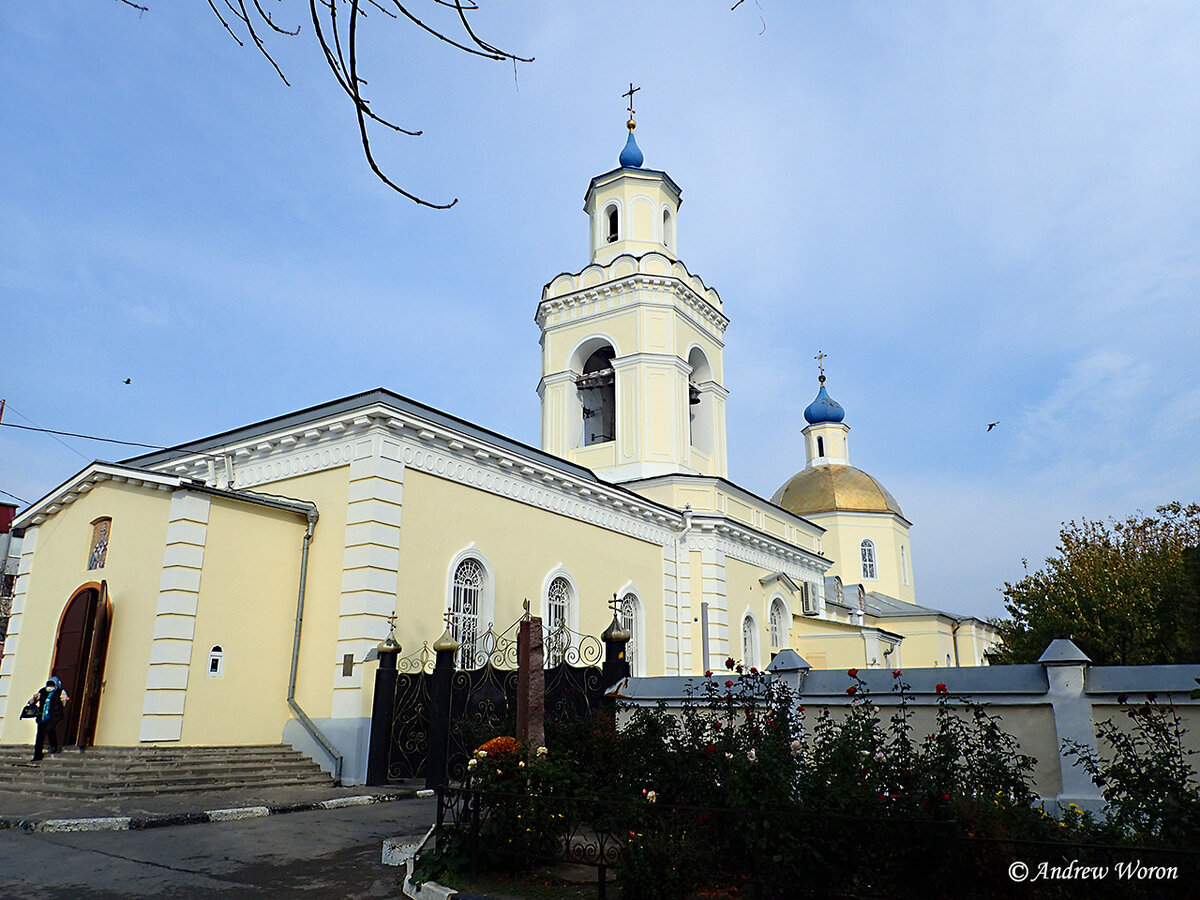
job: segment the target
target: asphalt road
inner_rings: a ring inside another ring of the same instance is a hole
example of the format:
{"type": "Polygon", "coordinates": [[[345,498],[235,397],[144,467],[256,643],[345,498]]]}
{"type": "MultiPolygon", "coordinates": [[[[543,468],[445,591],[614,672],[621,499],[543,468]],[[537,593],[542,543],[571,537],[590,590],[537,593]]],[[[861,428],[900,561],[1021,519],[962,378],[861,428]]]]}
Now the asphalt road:
{"type": "Polygon", "coordinates": [[[50,900],[77,898],[109,900],[158,895],[186,898],[285,897],[344,898],[400,897],[401,870],[380,864],[382,840],[387,837],[420,837],[433,822],[436,800],[412,800],[233,821],[135,831],[75,833],[26,833],[14,830],[0,831],[0,896],[50,900]]]}

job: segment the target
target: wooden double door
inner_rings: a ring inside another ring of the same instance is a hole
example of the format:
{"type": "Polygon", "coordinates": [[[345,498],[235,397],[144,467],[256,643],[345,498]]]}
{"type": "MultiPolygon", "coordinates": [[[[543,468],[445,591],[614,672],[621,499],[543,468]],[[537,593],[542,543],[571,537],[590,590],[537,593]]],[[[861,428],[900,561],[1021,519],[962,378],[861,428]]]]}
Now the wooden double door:
{"type": "Polygon", "coordinates": [[[94,743],[111,621],[111,607],[106,582],[83,586],[73,594],[62,614],[56,640],[52,674],[59,678],[70,699],[66,707],[66,730],[61,736],[63,745],[89,746],[94,743]]]}

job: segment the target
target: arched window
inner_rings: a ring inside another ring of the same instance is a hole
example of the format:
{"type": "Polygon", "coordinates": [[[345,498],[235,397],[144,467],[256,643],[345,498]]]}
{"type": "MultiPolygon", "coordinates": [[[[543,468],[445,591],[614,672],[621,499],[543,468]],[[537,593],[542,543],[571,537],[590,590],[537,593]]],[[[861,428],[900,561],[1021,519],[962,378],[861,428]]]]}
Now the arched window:
{"type": "Polygon", "coordinates": [[[576,380],[582,407],[582,436],[581,447],[615,440],[615,371],[613,367],[615,352],[611,346],[603,345],[588,356],[583,365],[583,374],[576,380]]]}
{"type": "Polygon", "coordinates": [[[107,551],[110,537],[112,520],[106,517],[94,520],[92,524],[92,533],[87,566],[88,570],[96,570],[105,568],[107,551]]]}
{"type": "Polygon", "coordinates": [[[607,232],[606,239],[607,243],[612,243],[617,241],[619,236],[619,216],[617,206],[611,205],[605,210],[605,217],[607,228],[607,232]]]}
{"type": "Polygon", "coordinates": [[[816,440],[817,452],[817,457],[821,458],[825,456],[825,450],[823,436],[817,436],[816,440]]]}
{"type": "Polygon", "coordinates": [[[787,611],[783,601],[779,598],[775,598],[771,604],[769,622],[771,647],[774,651],[788,646],[787,611]]]}
{"type": "Polygon", "coordinates": [[[872,541],[868,539],[864,539],[860,545],[862,576],[865,579],[873,580],[877,578],[877,568],[875,546],[872,541]]]}
{"type": "Polygon", "coordinates": [[[673,221],[669,210],[664,209],[662,215],[662,239],[663,245],[669,249],[674,244],[673,225],[673,221]]]}
{"type": "Polygon", "coordinates": [[[570,583],[565,577],[559,576],[552,579],[547,592],[544,640],[545,654],[544,660],[546,667],[557,666],[563,662],[565,652],[570,645],[570,636],[567,630],[571,619],[571,608],[573,601],[573,591],[570,583]]]}
{"type": "Polygon", "coordinates": [[[743,663],[747,667],[758,667],[758,651],[757,626],[752,616],[748,614],[743,618],[742,629],[742,651],[743,663]]]}
{"type": "Polygon", "coordinates": [[[900,547],[900,559],[902,579],[904,585],[909,586],[909,575],[908,568],[906,547],[902,544],[900,547]]]}
{"type": "Polygon", "coordinates": [[[626,658],[631,676],[637,676],[642,674],[641,665],[641,625],[640,602],[636,594],[628,591],[621,599],[619,606],[619,620],[623,629],[629,632],[630,639],[626,646],[626,658]]]}
{"type": "Polygon", "coordinates": [[[477,658],[477,640],[479,636],[479,614],[487,577],[486,571],[480,561],[468,556],[460,562],[454,572],[450,614],[450,632],[460,645],[457,662],[460,669],[477,668],[483,661],[477,658]]]}
{"type": "Polygon", "coordinates": [[[213,646],[210,652],[208,669],[207,673],[208,677],[222,677],[223,673],[223,660],[224,656],[223,647],[219,646],[213,646]]]}

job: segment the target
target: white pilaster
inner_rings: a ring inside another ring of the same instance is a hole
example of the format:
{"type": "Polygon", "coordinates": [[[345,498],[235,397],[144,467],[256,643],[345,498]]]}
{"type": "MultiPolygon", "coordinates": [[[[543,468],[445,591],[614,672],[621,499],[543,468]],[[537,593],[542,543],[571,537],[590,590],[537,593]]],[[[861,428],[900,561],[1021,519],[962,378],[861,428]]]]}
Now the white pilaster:
{"type": "Polygon", "coordinates": [[[350,467],[347,518],[339,615],[332,714],[334,718],[357,718],[363,715],[362,661],[369,650],[385,638],[388,632],[387,618],[396,611],[398,584],[399,545],[403,493],[404,469],[398,442],[376,434],[356,443],[355,455],[350,467]],[[351,674],[345,674],[343,664],[346,655],[353,656],[354,664],[351,674]]]}
{"type": "Polygon", "coordinates": [[[740,647],[738,653],[731,653],[729,636],[730,630],[726,578],[725,553],[719,548],[705,547],[702,551],[703,600],[708,604],[709,618],[709,637],[710,659],[724,659],[730,656],[740,657],[740,647]]]}
{"type": "Polygon", "coordinates": [[[211,502],[208,495],[181,489],[173,492],[169,512],[158,599],[139,737],[142,742],[177,741],[181,739],[182,726],[211,502]]]}
{"type": "Polygon", "coordinates": [[[0,660],[0,728],[3,727],[13,671],[20,638],[21,623],[37,541],[38,526],[31,526],[26,529],[14,587],[14,592],[3,656],[0,660]]]}

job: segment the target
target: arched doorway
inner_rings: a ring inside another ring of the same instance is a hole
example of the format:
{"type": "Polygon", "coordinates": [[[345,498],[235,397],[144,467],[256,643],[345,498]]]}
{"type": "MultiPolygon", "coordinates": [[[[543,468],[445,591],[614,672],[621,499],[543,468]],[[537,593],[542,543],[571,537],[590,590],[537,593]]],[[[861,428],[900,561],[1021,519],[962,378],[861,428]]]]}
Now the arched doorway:
{"type": "Polygon", "coordinates": [[[73,594],[62,614],[56,640],[52,673],[59,678],[70,699],[66,711],[66,725],[62,741],[64,745],[90,746],[94,741],[111,619],[111,608],[106,583],[84,585],[73,594]]]}

